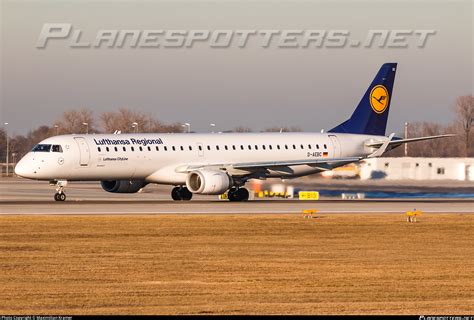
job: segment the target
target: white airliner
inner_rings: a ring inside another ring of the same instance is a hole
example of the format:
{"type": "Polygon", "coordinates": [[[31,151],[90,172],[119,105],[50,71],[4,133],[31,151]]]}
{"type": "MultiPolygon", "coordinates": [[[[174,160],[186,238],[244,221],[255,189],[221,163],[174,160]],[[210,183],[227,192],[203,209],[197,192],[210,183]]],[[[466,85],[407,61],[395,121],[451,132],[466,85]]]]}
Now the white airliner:
{"type": "Polygon", "coordinates": [[[18,176],[38,180],[47,180],[56,185],[55,201],[66,200],[64,189],[68,181],[100,181],[104,191],[119,193],[134,193],[150,183],[174,185],[171,194],[173,200],[190,200],[193,194],[220,194],[228,192],[229,201],[244,201],[249,199],[249,191],[242,186],[250,179],[261,179],[276,177],[287,179],[321,172],[366,158],[381,156],[384,152],[405,143],[451,136],[445,135],[407,139],[395,138],[393,133],[386,137],[385,133],[397,63],[387,63],[382,66],[349,120],[324,133],[262,133],[174,134],[151,133],[145,134],[78,134],[54,136],[41,141],[15,166],[15,172],[18,176]]]}

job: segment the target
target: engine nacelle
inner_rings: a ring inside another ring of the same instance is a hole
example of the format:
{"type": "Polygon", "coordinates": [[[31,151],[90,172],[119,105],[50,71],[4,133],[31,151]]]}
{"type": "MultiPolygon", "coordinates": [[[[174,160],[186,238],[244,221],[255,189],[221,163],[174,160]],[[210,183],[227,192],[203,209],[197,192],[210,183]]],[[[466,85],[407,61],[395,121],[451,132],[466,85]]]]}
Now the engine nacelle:
{"type": "Polygon", "coordinates": [[[186,180],[186,185],[189,191],[193,193],[206,194],[221,194],[228,190],[233,184],[232,178],[226,173],[221,171],[215,170],[197,170],[189,173],[186,180]]]}
{"type": "Polygon", "coordinates": [[[101,185],[104,190],[108,192],[115,193],[135,193],[139,191],[139,190],[148,184],[144,181],[140,180],[115,180],[111,181],[101,181],[101,185]]]}

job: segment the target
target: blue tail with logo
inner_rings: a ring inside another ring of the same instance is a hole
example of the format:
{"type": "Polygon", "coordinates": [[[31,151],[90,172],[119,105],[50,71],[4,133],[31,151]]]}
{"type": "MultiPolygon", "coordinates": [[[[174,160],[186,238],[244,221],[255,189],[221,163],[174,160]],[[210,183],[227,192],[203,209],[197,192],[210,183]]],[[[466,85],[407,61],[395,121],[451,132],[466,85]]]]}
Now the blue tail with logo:
{"type": "Polygon", "coordinates": [[[397,65],[397,63],[384,63],[356,108],[350,119],[328,131],[335,133],[346,133],[359,134],[376,135],[385,136],[386,128],[387,123],[397,65]]]}

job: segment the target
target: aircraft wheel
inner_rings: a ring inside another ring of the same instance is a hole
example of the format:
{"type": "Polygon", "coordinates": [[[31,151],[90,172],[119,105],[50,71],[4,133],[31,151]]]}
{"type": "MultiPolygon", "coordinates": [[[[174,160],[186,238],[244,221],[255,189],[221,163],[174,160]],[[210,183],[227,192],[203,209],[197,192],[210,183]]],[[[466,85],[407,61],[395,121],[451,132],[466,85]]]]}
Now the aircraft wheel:
{"type": "Polygon", "coordinates": [[[237,201],[238,201],[235,195],[237,190],[234,186],[233,188],[229,189],[227,195],[228,193],[228,200],[232,202],[237,201]]]}
{"type": "Polygon", "coordinates": [[[186,187],[181,187],[183,188],[180,188],[179,192],[181,200],[187,201],[191,200],[193,195],[186,187]]]}
{"type": "Polygon", "coordinates": [[[56,193],[54,196],[54,200],[56,201],[60,201],[62,202],[66,200],[66,196],[65,193],[56,193]]]}
{"type": "Polygon", "coordinates": [[[247,189],[245,188],[231,188],[228,192],[228,197],[229,201],[234,202],[247,201],[249,198],[249,193],[247,189]]]}
{"type": "Polygon", "coordinates": [[[174,201],[178,201],[182,200],[181,196],[180,189],[179,187],[174,187],[171,192],[171,196],[174,201]]]}
{"type": "Polygon", "coordinates": [[[249,191],[245,188],[238,188],[234,195],[237,199],[237,201],[247,201],[249,198],[249,191]]]}

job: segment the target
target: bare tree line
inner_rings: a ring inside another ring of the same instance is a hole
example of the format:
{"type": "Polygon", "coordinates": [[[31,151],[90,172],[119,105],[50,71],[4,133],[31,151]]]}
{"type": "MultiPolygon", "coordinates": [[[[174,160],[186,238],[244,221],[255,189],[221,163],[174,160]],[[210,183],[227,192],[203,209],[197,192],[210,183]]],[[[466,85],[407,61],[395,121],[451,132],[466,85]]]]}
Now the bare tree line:
{"type": "MultiPolygon", "coordinates": [[[[123,133],[136,132],[183,132],[182,124],[178,123],[166,124],[158,120],[150,114],[130,110],[126,108],[122,108],[114,112],[105,112],[99,115],[98,119],[95,118],[93,113],[90,109],[84,108],[80,108],[82,109],[65,111],[51,126],[43,125],[31,130],[25,135],[17,135],[9,138],[10,158],[10,162],[17,160],[29,151],[35,145],[39,142],[49,137],[62,134],[68,134],[94,133],[114,133],[117,129],[123,133]],[[134,122],[137,125],[133,127],[134,122]]],[[[5,161],[6,155],[6,133],[4,128],[0,128],[0,162],[5,161]]]]}
{"type": "MultiPolygon", "coordinates": [[[[151,133],[155,132],[172,133],[183,132],[183,127],[181,123],[166,124],[160,121],[150,114],[138,112],[125,108],[112,112],[103,112],[97,119],[91,110],[82,107],[82,109],[66,111],[51,126],[43,125],[30,131],[25,135],[17,135],[9,138],[10,154],[10,162],[14,162],[14,158],[18,159],[29,151],[35,144],[49,137],[60,134],[83,133],[87,132],[92,133],[112,133],[119,129],[122,133],[139,132],[151,133]]],[[[411,143],[408,147],[408,156],[419,157],[474,157],[474,95],[467,95],[457,98],[453,110],[456,116],[455,121],[448,125],[444,126],[440,124],[431,122],[414,122],[409,124],[408,131],[408,137],[413,137],[453,133],[458,135],[453,138],[411,143]]],[[[0,161],[4,162],[6,155],[6,135],[5,128],[0,128],[0,161]]],[[[262,132],[298,132],[303,131],[298,127],[293,126],[287,127],[280,127],[274,126],[262,130],[262,132]]],[[[404,156],[404,150],[403,146],[387,153],[386,156],[404,156]]],[[[243,126],[237,126],[230,132],[252,132],[250,128],[243,126]]],[[[403,138],[403,133],[397,134],[403,138]]]]}
{"type": "Polygon", "coordinates": [[[117,111],[113,112],[105,112],[100,115],[98,121],[93,115],[92,110],[85,109],[67,111],[63,113],[62,117],[54,122],[54,126],[57,134],[84,133],[85,123],[89,133],[113,133],[120,130],[122,133],[139,132],[145,133],[158,132],[166,133],[167,132],[182,132],[182,127],[180,123],[166,124],[156,119],[153,115],[135,111],[125,108],[121,108],[117,111]]]}
{"type": "MultiPolygon", "coordinates": [[[[453,122],[445,126],[437,123],[429,122],[417,122],[409,123],[408,130],[408,138],[413,137],[447,134],[456,134],[456,137],[434,140],[411,143],[408,146],[408,156],[415,157],[470,157],[474,156],[474,132],[473,128],[474,122],[474,99],[473,95],[465,95],[457,98],[455,103],[452,109],[456,116],[453,122]]],[[[400,147],[387,153],[386,156],[404,156],[404,148],[400,147]]],[[[403,137],[403,133],[398,135],[403,137]]]]}

